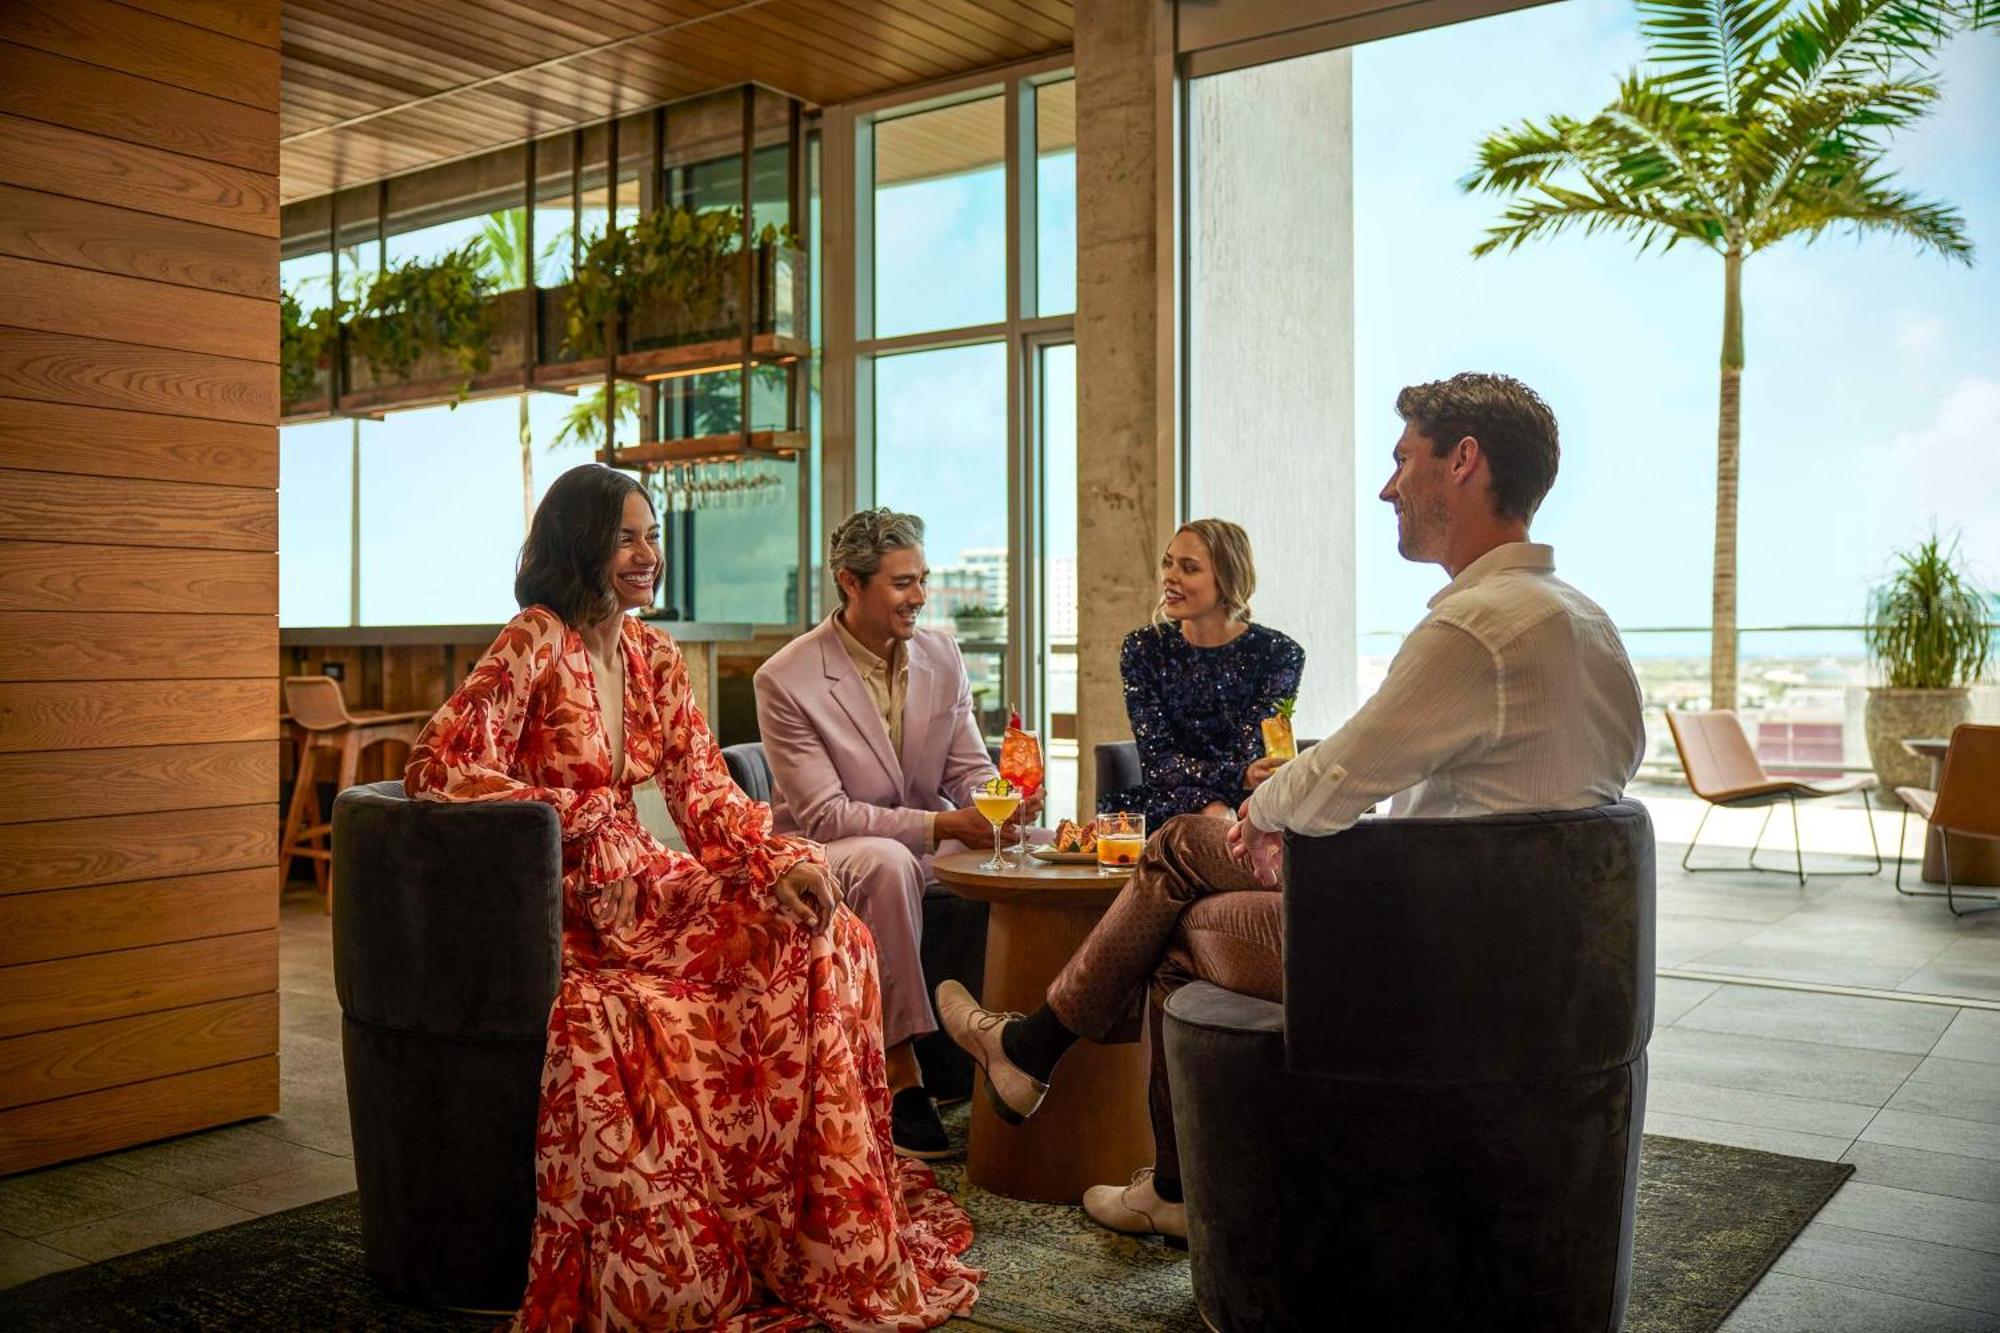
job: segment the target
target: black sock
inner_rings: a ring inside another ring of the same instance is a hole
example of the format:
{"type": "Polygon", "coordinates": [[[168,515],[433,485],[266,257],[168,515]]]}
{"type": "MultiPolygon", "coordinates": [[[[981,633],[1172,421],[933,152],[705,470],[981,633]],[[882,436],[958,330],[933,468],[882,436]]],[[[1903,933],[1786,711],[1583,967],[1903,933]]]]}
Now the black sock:
{"type": "Polygon", "coordinates": [[[1077,1035],[1066,1028],[1045,1002],[1034,1013],[1005,1025],[1001,1031],[1001,1045],[1008,1059],[1025,1073],[1046,1084],[1058,1060],[1077,1039],[1077,1035]]]}
{"type": "Polygon", "coordinates": [[[1152,1182],[1155,1193],[1162,1201],[1174,1203],[1184,1202],[1182,1183],[1178,1177],[1168,1178],[1155,1171],[1152,1182]]]}

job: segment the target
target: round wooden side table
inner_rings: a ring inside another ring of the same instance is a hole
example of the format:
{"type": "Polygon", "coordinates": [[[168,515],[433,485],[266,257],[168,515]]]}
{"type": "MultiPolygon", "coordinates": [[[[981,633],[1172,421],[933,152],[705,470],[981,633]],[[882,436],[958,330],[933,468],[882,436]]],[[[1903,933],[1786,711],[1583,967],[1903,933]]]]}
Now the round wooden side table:
{"type": "MultiPolygon", "coordinates": [[[[1027,1200],[1077,1203],[1089,1185],[1126,1182],[1136,1169],[1153,1163],[1153,1143],[1147,1104],[1148,1058],[1143,1042],[1108,1046],[1080,1040],[1063,1056],[1043,1105],[1024,1125],[1007,1125],[991,1108],[981,1080],[973,1095],[967,1171],[970,1182],[996,1193],[1027,1200]]],[[[980,870],[989,851],[968,851],[937,857],[933,867],[938,881],[964,897],[990,904],[982,1004],[989,1009],[1031,1012],[1044,1001],[1046,990],[1128,878],[1101,874],[1093,864],[1046,863],[1031,857],[1011,871],[980,870]]]]}

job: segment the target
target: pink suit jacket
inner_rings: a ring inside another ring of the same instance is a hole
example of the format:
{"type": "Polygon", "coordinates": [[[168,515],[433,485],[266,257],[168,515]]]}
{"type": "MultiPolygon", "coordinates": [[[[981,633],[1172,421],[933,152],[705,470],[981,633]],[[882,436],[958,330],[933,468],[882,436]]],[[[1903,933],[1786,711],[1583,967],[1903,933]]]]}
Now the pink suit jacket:
{"type": "Polygon", "coordinates": [[[968,678],[955,639],[941,632],[920,629],[906,645],[909,666],[900,761],[859,672],[830,617],[771,657],[757,672],[754,683],[761,736],[773,778],[773,829],[823,842],[875,835],[897,840],[919,857],[926,855],[927,813],[966,806],[973,785],[996,774],[976,723],[968,678]]]}

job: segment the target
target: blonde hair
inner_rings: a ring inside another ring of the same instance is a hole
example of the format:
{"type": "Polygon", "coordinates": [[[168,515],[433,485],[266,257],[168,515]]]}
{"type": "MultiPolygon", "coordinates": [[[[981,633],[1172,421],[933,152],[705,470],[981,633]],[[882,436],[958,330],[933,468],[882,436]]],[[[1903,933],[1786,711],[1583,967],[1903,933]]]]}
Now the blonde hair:
{"type": "MultiPolygon", "coordinates": [[[[1249,538],[1244,529],[1231,521],[1214,518],[1189,520],[1177,529],[1175,535],[1190,533],[1198,537],[1207,548],[1220,602],[1231,619],[1246,623],[1253,619],[1250,602],[1257,585],[1249,538]]],[[[1163,598],[1155,608],[1154,621],[1161,624],[1165,619],[1163,598]]]]}

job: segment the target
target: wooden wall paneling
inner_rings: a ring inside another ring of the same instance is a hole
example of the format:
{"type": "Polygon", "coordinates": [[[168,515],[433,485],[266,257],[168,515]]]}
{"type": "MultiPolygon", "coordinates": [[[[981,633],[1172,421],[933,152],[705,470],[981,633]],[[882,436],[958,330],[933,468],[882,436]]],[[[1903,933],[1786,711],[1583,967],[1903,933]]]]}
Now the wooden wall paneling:
{"type": "Polygon", "coordinates": [[[275,423],[278,401],[278,367],[269,363],[0,327],[0,397],[156,412],[178,416],[259,424],[275,423]]]}
{"type": "Polygon", "coordinates": [[[272,866],[276,864],[280,817],[274,799],[253,805],[20,824],[0,825],[0,895],[272,866]]]}
{"type": "Polygon", "coordinates": [[[0,1174],[10,1173],[278,1111],[278,1062],[274,1055],[223,1066],[0,1111],[0,1174]]]}
{"type": "Polygon", "coordinates": [[[73,474],[82,469],[97,477],[122,477],[273,489],[277,483],[277,438],[275,426],[213,421],[191,426],[187,419],[146,413],[12,399],[0,401],[0,467],[73,474]]]}
{"type": "Polygon", "coordinates": [[[276,615],[279,606],[276,552],[191,551],[78,544],[0,541],[0,610],[114,612],[199,612],[276,615]]]}
{"type": "Polygon", "coordinates": [[[276,618],[270,615],[126,614],[87,612],[0,612],[0,681],[150,679],[170,675],[176,679],[255,677],[269,672],[276,658],[279,636],[276,618]]]}
{"type": "Polygon", "coordinates": [[[278,0],[123,0],[127,5],[275,50],[280,47],[282,39],[281,7],[278,0]]]}
{"type": "Polygon", "coordinates": [[[18,258],[0,257],[0,288],[9,294],[4,320],[12,327],[275,363],[279,352],[278,303],[225,293],[205,292],[135,278],[99,273],[18,258]]]}
{"type": "Polygon", "coordinates": [[[187,745],[154,745],[113,749],[0,754],[0,824],[254,804],[273,801],[277,783],[277,751],[267,740],[187,745]]]}
{"type": "Polygon", "coordinates": [[[273,678],[54,682],[13,682],[0,684],[0,754],[44,750],[93,750],[127,746],[277,739],[279,691],[273,678]]]}
{"type": "Polygon", "coordinates": [[[278,1047],[279,999],[275,992],[202,1004],[0,1040],[0,1110],[265,1056],[278,1047]]]}
{"type": "Polygon", "coordinates": [[[0,185],[0,253],[85,269],[276,301],[280,293],[277,275],[278,242],[276,236],[263,236],[11,185],[0,185]]]}
{"type": "Polygon", "coordinates": [[[0,1174],[277,1110],[277,472],[279,0],[8,0],[0,6],[0,410],[0,1174]]]}
{"type": "Polygon", "coordinates": [[[275,867],[252,868],[122,883],[0,895],[0,966],[138,948],[216,936],[277,929],[279,900],[275,867]]]}
{"type": "Polygon", "coordinates": [[[137,75],[167,85],[274,111],[279,107],[279,65],[270,52],[253,43],[107,0],[11,0],[0,8],[0,37],[34,48],[137,75]]]}
{"type": "Polygon", "coordinates": [[[363,646],[360,662],[360,683],[359,696],[363,709],[380,710],[384,708],[384,668],[385,646],[378,644],[363,646]]]}
{"type": "Polygon", "coordinates": [[[301,675],[325,675],[334,673],[328,670],[329,666],[338,668],[343,700],[350,713],[371,706],[366,701],[362,646],[356,645],[303,645],[303,669],[289,673],[301,675]]]}
{"type": "Polygon", "coordinates": [[[275,932],[254,932],[0,968],[0,1036],[11,1036],[274,991],[278,980],[275,932]]]}
{"type": "Polygon", "coordinates": [[[278,543],[277,497],[274,490],[0,469],[0,540],[85,542],[165,548],[276,551],[278,543]]]}
{"type": "Polygon", "coordinates": [[[165,85],[155,81],[8,42],[0,42],[0,111],[95,134],[275,175],[278,165],[276,113],[165,85]]]}
{"type": "Polygon", "coordinates": [[[436,709],[447,696],[446,683],[445,650],[444,645],[390,645],[384,649],[382,707],[390,711],[403,711],[422,708],[436,709]]]}
{"type": "Polygon", "coordinates": [[[272,175],[107,138],[13,115],[0,114],[0,182],[274,238],[279,235],[278,192],[272,175]]]}

